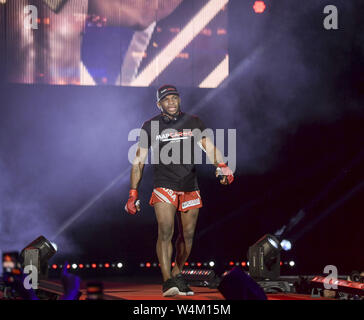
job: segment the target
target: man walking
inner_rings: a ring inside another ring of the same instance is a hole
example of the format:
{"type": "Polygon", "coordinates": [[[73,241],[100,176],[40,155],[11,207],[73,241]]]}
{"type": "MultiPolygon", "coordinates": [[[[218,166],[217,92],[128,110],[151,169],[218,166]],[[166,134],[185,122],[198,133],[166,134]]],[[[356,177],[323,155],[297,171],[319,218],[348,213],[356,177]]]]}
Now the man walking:
{"type": "Polygon", "coordinates": [[[165,85],[157,90],[157,105],[161,113],[144,123],[141,133],[139,144],[131,169],[129,198],[125,208],[129,214],[136,214],[140,209],[140,203],[138,199],[138,190],[149,148],[152,147],[155,158],[154,167],[154,189],[149,203],[154,207],[158,225],[158,238],[156,248],[158,258],[163,278],[163,296],[186,295],[194,295],[193,291],[189,287],[181,274],[182,269],[190,254],[199,211],[202,206],[202,201],[197,181],[195,165],[195,146],[199,145],[203,148],[211,162],[216,166],[216,176],[220,175],[220,182],[225,185],[232,183],[234,178],[233,173],[227,165],[223,162],[223,158],[221,153],[204,133],[206,128],[201,120],[197,117],[181,112],[181,99],[175,86],[165,85]],[[171,241],[174,233],[174,223],[175,215],[177,218],[179,234],[176,240],[176,254],[174,267],[171,271],[171,261],[173,249],[171,241]]]}

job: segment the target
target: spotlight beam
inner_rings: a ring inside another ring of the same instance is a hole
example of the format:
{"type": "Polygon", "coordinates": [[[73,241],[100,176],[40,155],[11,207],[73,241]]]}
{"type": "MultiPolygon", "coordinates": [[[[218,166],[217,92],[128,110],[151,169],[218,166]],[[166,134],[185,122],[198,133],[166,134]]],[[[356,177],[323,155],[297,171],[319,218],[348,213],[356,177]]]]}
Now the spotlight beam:
{"type": "Polygon", "coordinates": [[[358,185],[353,188],[347,193],[337,201],[333,203],[330,207],[325,210],[320,214],[310,223],[305,226],[298,232],[292,236],[292,241],[296,241],[300,238],[307,232],[313,228],[316,225],[324,218],[333,212],[342,205],[348,200],[357,194],[364,186],[364,181],[358,185]]]}
{"type": "Polygon", "coordinates": [[[320,200],[327,196],[331,189],[332,189],[342,181],[347,176],[347,172],[361,162],[364,155],[364,147],[359,153],[359,154],[354,157],[347,166],[345,166],[335,178],[331,180],[321,192],[309,203],[302,209],[292,218],[290,219],[289,224],[285,225],[275,232],[275,235],[281,237],[279,238],[284,238],[310,211],[320,200]]]}
{"type": "Polygon", "coordinates": [[[101,198],[117,183],[126,176],[126,175],[129,171],[129,167],[122,172],[122,173],[109,183],[106,187],[93,197],[86,203],[77,211],[66,221],[63,224],[58,230],[55,234],[52,239],[53,241],[71,225],[91,207],[101,198]]]}

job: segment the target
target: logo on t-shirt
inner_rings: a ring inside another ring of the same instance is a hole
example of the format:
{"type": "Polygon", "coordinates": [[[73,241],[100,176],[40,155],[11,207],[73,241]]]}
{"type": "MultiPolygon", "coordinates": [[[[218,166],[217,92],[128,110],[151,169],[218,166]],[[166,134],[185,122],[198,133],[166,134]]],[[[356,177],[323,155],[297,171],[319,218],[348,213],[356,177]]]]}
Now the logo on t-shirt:
{"type": "Polygon", "coordinates": [[[172,141],[177,141],[187,139],[193,136],[193,134],[191,130],[187,131],[186,130],[182,132],[172,132],[164,134],[158,135],[156,136],[156,140],[159,141],[165,142],[172,141]]]}

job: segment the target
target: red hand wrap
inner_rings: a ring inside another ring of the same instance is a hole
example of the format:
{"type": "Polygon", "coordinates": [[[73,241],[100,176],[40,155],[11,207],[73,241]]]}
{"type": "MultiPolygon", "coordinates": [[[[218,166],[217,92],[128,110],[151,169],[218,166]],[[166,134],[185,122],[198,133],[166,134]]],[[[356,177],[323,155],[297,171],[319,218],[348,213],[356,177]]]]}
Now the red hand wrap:
{"type": "Polygon", "coordinates": [[[227,176],[228,182],[228,184],[231,184],[233,182],[234,178],[233,173],[229,167],[224,163],[220,163],[219,165],[218,163],[218,169],[219,167],[221,169],[221,173],[223,176],[227,176]]]}
{"type": "Polygon", "coordinates": [[[129,194],[129,198],[125,207],[125,209],[128,213],[133,215],[137,213],[137,209],[135,204],[138,199],[138,191],[135,189],[130,189],[129,194]]]}

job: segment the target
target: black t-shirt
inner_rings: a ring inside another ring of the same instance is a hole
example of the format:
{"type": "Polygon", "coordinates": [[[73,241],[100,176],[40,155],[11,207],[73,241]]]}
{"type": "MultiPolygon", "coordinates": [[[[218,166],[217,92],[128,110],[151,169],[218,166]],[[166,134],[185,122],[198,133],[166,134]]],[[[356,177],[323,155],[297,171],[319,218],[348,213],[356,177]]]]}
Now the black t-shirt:
{"type": "Polygon", "coordinates": [[[185,113],[181,113],[176,121],[164,121],[162,113],[145,122],[142,127],[139,143],[140,147],[147,148],[152,147],[152,156],[150,160],[154,168],[154,188],[161,187],[172,189],[178,191],[183,191],[187,192],[199,189],[197,180],[195,163],[201,163],[202,155],[202,150],[198,145],[201,139],[204,135],[203,132],[206,128],[202,121],[197,117],[185,113]]]}

